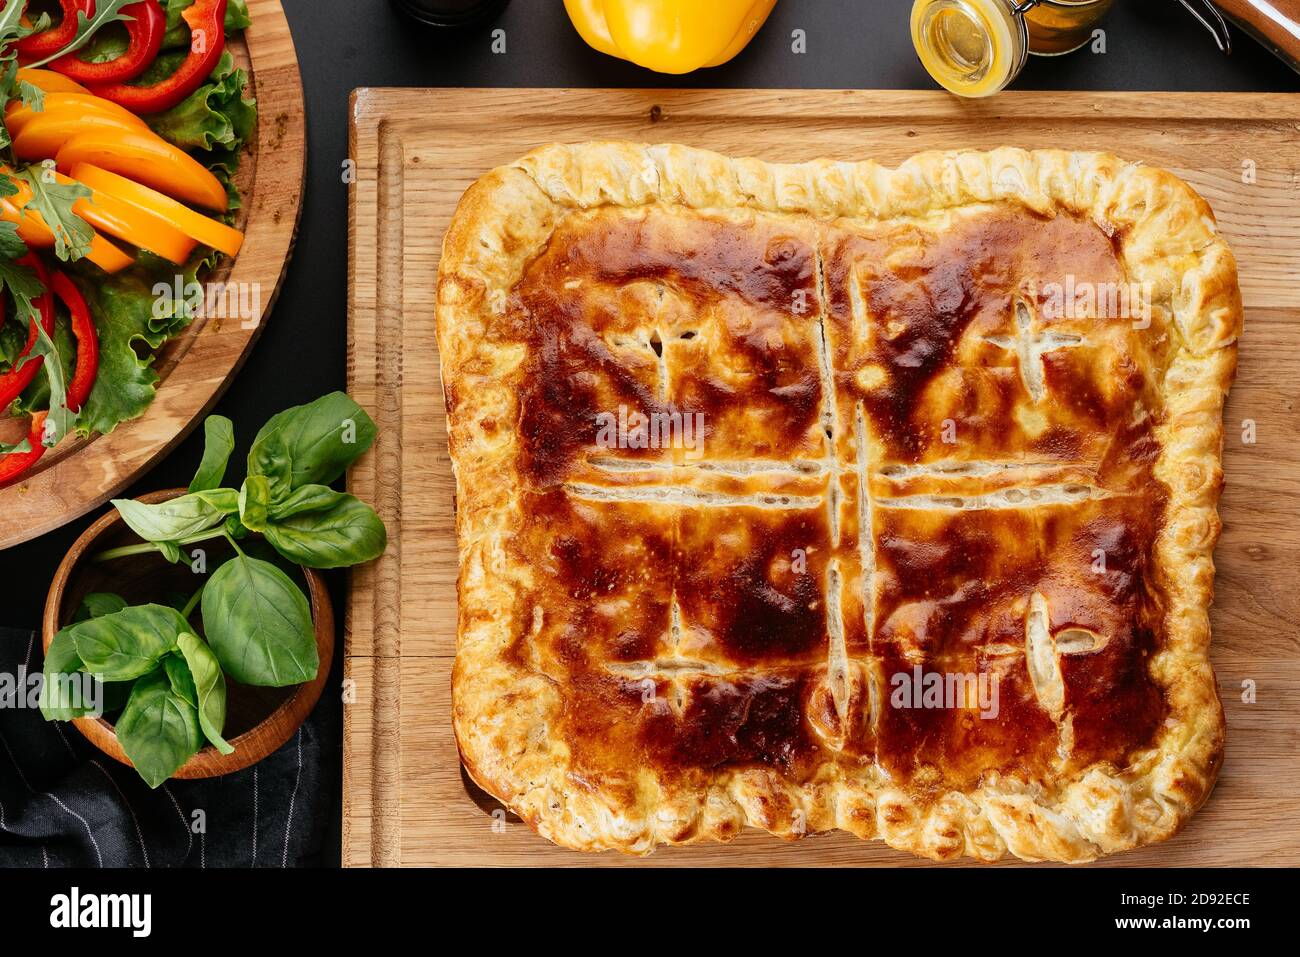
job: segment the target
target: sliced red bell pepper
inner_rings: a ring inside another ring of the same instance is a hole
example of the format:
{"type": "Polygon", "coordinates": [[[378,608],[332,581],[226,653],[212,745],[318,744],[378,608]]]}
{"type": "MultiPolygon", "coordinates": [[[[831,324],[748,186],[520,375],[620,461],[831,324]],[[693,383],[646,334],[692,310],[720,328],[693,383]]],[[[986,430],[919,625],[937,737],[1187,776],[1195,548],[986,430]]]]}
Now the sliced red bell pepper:
{"type": "Polygon", "coordinates": [[[123,22],[129,38],[128,47],[121,55],[109,61],[95,63],[84,61],[76,51],[49,63],[49,68],[85,85],[126,83],[142,74],[157,58],[166,30],[166,17],[156,0],[141,0],[123,7],[122,14],[134,18],[123,22]]]}
{"type": "Polygon", "coordinates": [[[52,291],[63,302],[71,317],[71,328],[77,343],[77,361],[75,369],[66,391],[66,406],[73,413],[79,412],[91,393],[98,371],[98,335],[88,306],[76,285],[62,272],[55,272],[51,284],[52,291]]]}
{"type": "MultiPolygon", "coordinates": [[[[0,412],[4,411],[27,387],[35,378],[43,363],[43,357],[38,357],[24,364],[20,361],[27,356],[35,346],[38,338],[36,323],[32,321],[27,343],[14,367],[0,377],[0,412]]],[[[33,268],[45,291],[33,302],[40,314],[40,322],[49,336],[54,332],[54,309],[48,273],[44,265],[36,255],[30,253],[16,261],[21,265],[33,268]]]]}
{"type": "MultiPolygon", "coordinates": [[[[63,14],[62,19],[57,25],[19,40],[16,45],[21,63],[33,62],[56,54],[76,38],[79,11],[89,18],[94,16],[96,0],[59,0],[63,14]]],[[[25,9],[27,0],[22,0],[25,9]]]]}
{"type": "Polygon", "coordinates": [[[164,111],[179,103],[196,90],[208,79],[217,66],[225,47],[224,28],[227,0],[197,0],[180,14],[190,27],[192,40],[189,54],[173,74],[150,86],[136,86],[123,83],[88,84],[92,92],[139,114],[146,114],[164,111]]]}
{"type": "Polygon", "coordinates": [[[39,412],[32,416],[29,430],[28,443],[31,449],[27,452],[18,452],[0,456],[0,487],[13,481],[30,469],[46,452],[43,442],[44,428],[47,412],[39,412]]]}

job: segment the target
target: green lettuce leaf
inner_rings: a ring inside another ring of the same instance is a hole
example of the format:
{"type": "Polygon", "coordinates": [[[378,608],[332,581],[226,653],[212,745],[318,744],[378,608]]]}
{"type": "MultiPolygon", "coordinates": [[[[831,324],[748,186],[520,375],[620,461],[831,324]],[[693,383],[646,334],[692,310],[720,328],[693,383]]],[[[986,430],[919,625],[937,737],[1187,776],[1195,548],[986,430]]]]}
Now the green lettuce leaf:
{"type": "MultiPolygon", "coordinates": [[[[188,26],[181,18],[182,12],[193,4],[194,0],[163,0],[166,17],[166,30],[163,41],[163,49],[188,48],[190,44],[190,35],[188,26]]],[[[229,0],[225,18],[225,30],[228,35],[235,33],[248,27],[251,22],[247,9],[246,0],[229,0]]]]}
{"type": "Polygon", "coordinates": [[[235,68],[233,56],[227,51],[223,55],[210,80],[174,108],[145,118],[150,127],[163,138],[187,150],[204,151],[196,158],[210,166],[214,160],[228,165],[232,159],[237,161],[238,151],[252,133],[256,122],[256,103],[242,94],[248,80],[245,71],[235,68]]]}
{"type": "Polygon", "coordinates": [[[137,269],[113,276],[99,276],[92,282],[80,281],[79,286],[92,310],[99,333],[99,368],[97,378],[78,423],[78,432],[83,435],[91,433],[109,434],[122,422],[139,417],[145,412],[154,398],[159,377],[153,367],[153,352],[165,338],[151,328],[155,301],[150,280],[137,269]]]}

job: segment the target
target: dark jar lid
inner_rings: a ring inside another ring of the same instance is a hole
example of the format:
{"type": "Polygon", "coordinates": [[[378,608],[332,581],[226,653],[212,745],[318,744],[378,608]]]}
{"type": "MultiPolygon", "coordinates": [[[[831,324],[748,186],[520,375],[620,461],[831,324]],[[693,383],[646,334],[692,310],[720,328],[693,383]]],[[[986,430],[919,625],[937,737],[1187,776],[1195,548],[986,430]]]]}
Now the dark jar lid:
{"type": "Polygon", "coordinates": [[[393,5],[402,13],[423,24],[440,27],[465,27],[478,24],[500,13],[510,0],[392,0],[393,5]]]}

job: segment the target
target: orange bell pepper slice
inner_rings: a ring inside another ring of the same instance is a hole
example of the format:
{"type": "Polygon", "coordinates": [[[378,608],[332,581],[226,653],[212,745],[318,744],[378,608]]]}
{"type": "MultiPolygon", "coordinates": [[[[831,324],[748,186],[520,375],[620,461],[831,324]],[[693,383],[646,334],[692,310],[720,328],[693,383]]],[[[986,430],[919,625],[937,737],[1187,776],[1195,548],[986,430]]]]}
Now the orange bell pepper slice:
{"type": "Polygon", "coordinates": [[[130,178],[180,200],[223,212],[228,208],[228,197],[225,189],[213,174],[188,154],[151,133],[112,130],[89,132],[75,136],[66,142],[55,157],[60,172],[68,173],[79,164],[86,163],[130,178]]]}
{"type": "Polygon", "coordinates": [[[17,80],[29,82],[46,93],[67,92],[86,94],[90,92],[86,87],[54,71],[36,68],[21,67],[17,72],[17,80]]]}
{"type": "Polygon", "coordinates": [[[38,119],[46,119],[57,115],[75,118],[91,116],[117,119],[141,131],[149,131],[147,124],[129,110],[89,93],[63,92],[46,93],[42,111],[36,111],[24,106],[20,100],[11,101],[6,111],[5,124],[13,137],[19,135],[28,124],[38,119]]]}
{"type": "MultiPolygon", "coordinates": [[[[73,205],[73,211],[100,232],[132,244],[181,265],[187,262],[197,242],[152,213],[100,192],[92,191],[92,197],[80,199],[73,205]]],[[[57,173],[57,180],[64,184],[71,184],[77,181],[57,173]]]]}
{"type": "Polygon", "coordinates": [[[71,172],[72,178],[92,189],[95,193],[116,199],[152,214],[197,242],[233,257],[239,253],[244,237],[242,232],[216,220],[203,215],[156,191],[124,177],[89,164],[78,164],[71,172]]]}
{"type": "Polygon", "coordinates": [[[24,124],[20,132],[13,136],[13,150],[16,157],[23,160],[41,160],[54,157],[67,142],[77,136],[91,132],[109,133],[118,132],[139,132],[139,127],[135,124],[119,118],[90,112],[80,113],[61,111],[35,117],[24,124]]]}

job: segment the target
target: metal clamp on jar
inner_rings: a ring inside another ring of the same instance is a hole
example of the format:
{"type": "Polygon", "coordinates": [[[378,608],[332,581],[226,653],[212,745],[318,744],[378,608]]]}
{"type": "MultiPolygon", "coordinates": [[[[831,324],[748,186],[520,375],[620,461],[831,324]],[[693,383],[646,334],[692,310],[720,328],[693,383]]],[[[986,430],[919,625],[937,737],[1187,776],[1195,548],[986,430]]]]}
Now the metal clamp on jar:
{"type": "Polygon", "coordinates": [[[911,34],[917,53],[929,73],[949,91],[967,97],[985,97],[1000,91],[1020,73],[1030,54],[1049,56],[1069,53],[1090,41],[1093,29],[1112,5],[1113,0],[915,0],[911,16],[911,34]]]}

